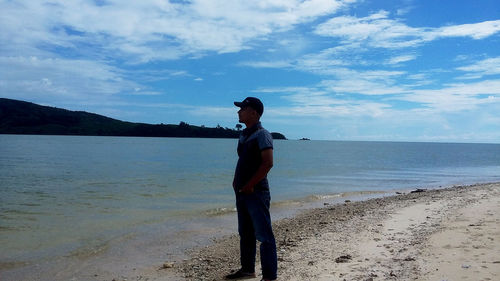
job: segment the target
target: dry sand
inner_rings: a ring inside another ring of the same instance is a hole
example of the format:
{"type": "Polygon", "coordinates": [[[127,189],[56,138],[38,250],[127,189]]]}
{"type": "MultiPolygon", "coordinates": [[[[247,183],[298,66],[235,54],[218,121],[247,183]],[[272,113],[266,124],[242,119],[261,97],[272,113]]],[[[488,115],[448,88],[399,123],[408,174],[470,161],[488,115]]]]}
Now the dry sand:
{"type": "MultiPolygon", "coordinates": [[[[277,240],[279,263],[279,280],[315,280],[488,280],[500,280],[500,184],[496,183],[444,189],[398,195],[382,198],[336,205],[327,205],[323,208],[308,210],[292,218],[278,221],[274,227],[277,240]]],[[[191,251],[191,259],[169,264],[169,268],[159,269],[161,263],[129,280],[169,281],[174,280],[221,280],[232,269],[238,269],[238,236],[232,236],[219,239],[209,246],[191,251]]]]}

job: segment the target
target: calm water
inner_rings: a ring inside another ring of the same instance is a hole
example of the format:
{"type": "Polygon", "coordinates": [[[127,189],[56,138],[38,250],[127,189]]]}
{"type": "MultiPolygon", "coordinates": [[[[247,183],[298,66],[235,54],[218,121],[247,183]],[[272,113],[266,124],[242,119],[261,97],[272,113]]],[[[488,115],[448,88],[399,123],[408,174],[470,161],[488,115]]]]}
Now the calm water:
{"type": "MultiPolygon", "coordinates": [[[[159,236],[149,237],[147,231],[141,234],[138,229],[159,233],[180,231],[178,229],[197,228],[199,222],[233,210],[234,200],[231,185],[236,158],[236,139],[206,139],[143,138],[0,135],[0,245],[0,271],[13,270],[41,260],[72,256],[90,257],[108,251],[110,241],[117,241],[133,233],[138,241],[146,240],[153,241],[159,236]]],[[[500,144],[464,144],[306,141],[275,141],[275,165],[269,177],[274,202],[296,202],[310,198],[360,191],[391,191],[422,187],[434,187],[500,181],[500,144]]]]}

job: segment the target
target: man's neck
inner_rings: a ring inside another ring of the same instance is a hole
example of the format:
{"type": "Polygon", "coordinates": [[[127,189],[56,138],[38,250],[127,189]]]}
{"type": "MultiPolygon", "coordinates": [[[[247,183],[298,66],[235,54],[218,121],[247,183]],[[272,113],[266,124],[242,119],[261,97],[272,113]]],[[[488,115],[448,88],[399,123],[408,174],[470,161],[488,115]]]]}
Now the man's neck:
{"type": "Polygon", "coordinates": [[[246,123],[245,122],[246,128],[251,128],[260,122],[258,121],[260,120],[252,120],[254,121],[250,121],[246,123]]]}

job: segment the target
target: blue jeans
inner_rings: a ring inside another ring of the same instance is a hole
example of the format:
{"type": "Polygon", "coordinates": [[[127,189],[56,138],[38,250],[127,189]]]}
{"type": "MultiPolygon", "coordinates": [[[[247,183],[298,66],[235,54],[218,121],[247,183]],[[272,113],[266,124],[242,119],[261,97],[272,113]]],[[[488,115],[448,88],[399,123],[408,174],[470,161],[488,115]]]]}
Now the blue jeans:
{"type": "Polygon", "coordinates": [[[263,191],[257,190],[253,193],[248,195],[241,193],[236,193],[236,203],[238,215],[238,229],[240,237],[240,257],[242,269],[247,272],[255,272],[256,246],[256,240],[261,241],[260,250],[263,278],[273,280],[277,278],[277,262],[276,245],[271,223],[271,219],[269,210],[270,204],[270,193],[267,189],[263,191]]]}

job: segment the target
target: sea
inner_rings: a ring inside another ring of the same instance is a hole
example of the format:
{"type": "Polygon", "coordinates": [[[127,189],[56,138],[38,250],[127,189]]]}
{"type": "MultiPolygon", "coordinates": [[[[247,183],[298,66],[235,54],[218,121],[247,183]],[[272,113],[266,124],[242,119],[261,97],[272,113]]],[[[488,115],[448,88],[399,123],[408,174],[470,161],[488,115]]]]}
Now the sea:
{"type": "MultiPolygon", "coordinates": [[[[127,272],[161,263],[167,260],[179,260],[186,257],[185,249],[208,244],[215,238],[237,232],[232,180],[237,159],[237,139],[104,137],[84,136],[0,135],[0,280],[90,280],[104,272],[127,272]]],[[[325,141],[274,140],[274,166],[269,175],[271,190],[273,220],[290,216],[304,209],[347,200],[359,200],[422,188],[428,189],[480,183],[500,182],[500,144],[325,141]]]]}

